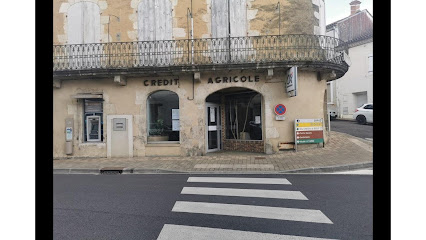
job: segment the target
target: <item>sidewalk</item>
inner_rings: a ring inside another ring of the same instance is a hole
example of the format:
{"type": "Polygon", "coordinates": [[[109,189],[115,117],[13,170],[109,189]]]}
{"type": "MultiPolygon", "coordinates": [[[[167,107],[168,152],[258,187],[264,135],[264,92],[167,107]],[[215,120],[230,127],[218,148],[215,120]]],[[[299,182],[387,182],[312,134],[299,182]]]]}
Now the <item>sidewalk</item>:
{"type": "Polygon", "coordinates": [[[285,151],[270,155],[249,153],[229,152],[212,153],[205,156],[183,157],[146,157],[124,158],[85,158],[53,160],[54,173],[100,173],[101,169],[108,168],[111,170],[122,170],[122,174],[129,173],[171,173],[175,172],[186,173],[285,173],[296,172],[300,173],[317,172],[330,172],[348,170],[372,167],[372,142],[343,133],[331,131],[331,137],[329,143],[323,148],[318,148],[300,151],[296,152],[292,151],[285,151]]]}

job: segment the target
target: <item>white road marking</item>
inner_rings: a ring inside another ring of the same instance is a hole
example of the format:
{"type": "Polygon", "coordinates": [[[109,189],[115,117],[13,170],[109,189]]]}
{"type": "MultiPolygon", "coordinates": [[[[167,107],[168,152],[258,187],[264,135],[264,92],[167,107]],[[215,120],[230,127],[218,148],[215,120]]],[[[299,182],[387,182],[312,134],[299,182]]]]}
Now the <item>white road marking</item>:
{"type": "Polygon", "coordinates": [[[309,200],[299,191],[295,191],[273,190],[251,189],[220,188],[215,188],[193,187],[184,187],[181,192],[181,194],[207,195],[224,196],[250,197],[267,198],[284,199],[305,200],[309,200]]]}
{"type": "Polygon", "coordinates": [[[162,229],[157,239],[158,240],[217,240],[260,240],[264,239],[271,240],[333,240],[331,239],[319,238],[307,237],[288,235],[282,235],[276,234],[245,231],[203,227],[165,224],[162,229]]]}
{"type": "Polygon", "coordinates": [[[222,215],[233,216],[248,217],[294,221],[309,222],[333,224],[331,220],[326,217],[320,210],[289,208],[258,206],[249,205],[229,204],[199,202],[177,201],[173,207],[172,212],[179,212],[196,213],[207,214],[222,215]]]}
{"type": "Polygon", "coordinates": [[[339,172],[327,173],[330,174],[334,174],[351,175],[373,175],[373,170],[369,169],[365,169],[363,170],[357,170],[349,171],[339,172]]]}
{"type": "Polygon", "coordinates": [[[287,179],[283,178],[241,178],[219,177],[189,177],[187,181],[188,182],[194,182],[215,183],[233,183],[254,184],[287,184],[291,185],[291,184],[287,179]]]}
{"type": "Polygon", "coordinates": [[[274,165],[272,164],[195,164],[194,168],[199,169],[221,168],[226,169],[252,169],[250,168],[257,169],[274,169],[274,165]]]}

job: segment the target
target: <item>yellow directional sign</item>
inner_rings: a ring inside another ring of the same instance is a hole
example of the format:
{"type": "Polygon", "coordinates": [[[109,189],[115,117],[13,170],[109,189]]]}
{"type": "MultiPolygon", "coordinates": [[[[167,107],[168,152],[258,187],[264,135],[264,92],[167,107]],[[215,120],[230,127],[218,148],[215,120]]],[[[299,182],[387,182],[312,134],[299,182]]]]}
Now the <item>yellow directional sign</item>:
{"type": "Polygon", "coordinates": [[[296,123],[296,127],[321,127],[323,126],[322,122],[305,122],[301,123],[296,123]]]}

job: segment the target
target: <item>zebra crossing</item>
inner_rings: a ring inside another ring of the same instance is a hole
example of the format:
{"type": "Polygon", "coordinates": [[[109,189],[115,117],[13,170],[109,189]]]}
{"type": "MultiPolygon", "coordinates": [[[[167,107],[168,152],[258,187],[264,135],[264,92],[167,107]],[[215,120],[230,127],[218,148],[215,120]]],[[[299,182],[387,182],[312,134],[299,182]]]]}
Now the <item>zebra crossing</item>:
{"type": "MultiPolygon", "coordinates": [[[[256,178],[210,177],[189,177],[187,180],[188,183],[206,184],[208,186],[194,187],[184,186],[181,192],[182,195],[214,196],[265,199],[272,199],[296,201],[310,201],[307,197],[299,191],[261,189],[257,186],[262,186],[270,185],[281,186],[292,185],[286,178],[256,178]],[[237,188],[230,188],[212,187],[208,184],[236,184],[242,186],[237,188]],[[256,189],[251,188],[243,187],[249,185],[255,185],[256,189]]],[[[189,213],[238,217],[264,219],[281,220],[329,225],[334,223],[321,211],[314,209],[307,209],[280,207],[223,203],[191,201],[176,201],[171,211],[175,213],[189,213]]],[[[192,239],[201,240],[207,239],[234,240],[256,240],[260,239],[283,240],[331,240],[331,239],[289,235],[267,233],[195,226],[190,226],[174,224],[165,224],[156,240],[174,239],[175,240],[188,240],[192,239]]]]}

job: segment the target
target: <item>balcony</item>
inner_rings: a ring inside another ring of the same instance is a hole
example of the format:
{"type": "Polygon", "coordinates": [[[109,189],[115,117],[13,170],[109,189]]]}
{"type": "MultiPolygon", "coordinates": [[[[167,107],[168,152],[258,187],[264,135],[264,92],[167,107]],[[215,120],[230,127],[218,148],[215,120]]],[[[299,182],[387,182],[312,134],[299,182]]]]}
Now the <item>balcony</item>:
{"type": "Polygon", "coordinates": [[[192,39],[151,41],[102,43],[59,45],[53,45],[53,76],[58,79],[73,78],[81,76],[109,76],[113,74],[136,75],[141,74],[186,72],[239,69],[255,69],[298,66],[304,68],[322,72],[329,72],[334,71],[336,79],[344,75],[348,69],[348,65],[344,60],[344,53],[348,51],[346,44],[338,39],[326,36],[310,35],[269,35],[263,36],[220,38],[192,39]]]}

